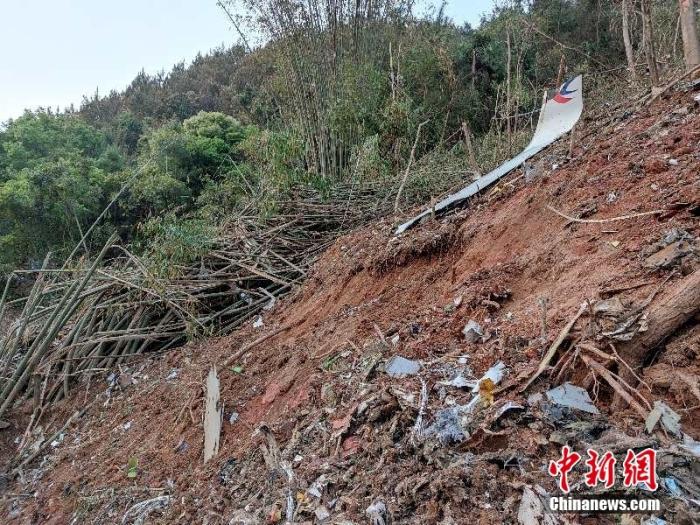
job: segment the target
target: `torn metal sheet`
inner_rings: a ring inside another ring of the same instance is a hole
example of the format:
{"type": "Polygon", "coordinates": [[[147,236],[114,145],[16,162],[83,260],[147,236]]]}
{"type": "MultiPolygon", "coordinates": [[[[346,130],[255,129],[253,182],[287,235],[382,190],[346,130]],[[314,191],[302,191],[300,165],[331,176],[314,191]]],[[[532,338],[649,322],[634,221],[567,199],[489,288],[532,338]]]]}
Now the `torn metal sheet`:
{"type": "Polygon", "coordinates": [[[385,371],[390,377],[399,378],[417,374],[420,369],[420,364],[416,361],[407,359],[401,356],[394,356],[385,364],[385,371]]]}
{"type": "Polygon", "coordinates": [[[525,150],[515,157],[507,161],[489,173],[470,184],[458,192],[447,197],[435,205],[398,227],[395,234],[400,234],[433,212],[437,213],[448,209],[481,191],[514,169],[571,130],[578,121],[582,113],[583,107],[582,78],[580,75],[563,84],[554,97],[546,101],[542,108],[536,129],[531,141],[525,150]]]}
{"type": "Polygon", "coordinates": [[[651,433],[654,429],[659,421],[660,420],[664,428],[668,431],[677,436],[681,435],[681,430],[680,421],[681,417],[667,405],[662,401],[656,400],[653,409],[649,414],[645,423],[645,426],[647,433],[651,433]]]}
{"type": "Polygon", "coordinates": [[[562,385],[546,392],[547,399],[557,405],[586,412],[593,414],[599,414],[598,410],[593,403],[589,396],[588,392],[582,388],[568,383],[562,385]]]}

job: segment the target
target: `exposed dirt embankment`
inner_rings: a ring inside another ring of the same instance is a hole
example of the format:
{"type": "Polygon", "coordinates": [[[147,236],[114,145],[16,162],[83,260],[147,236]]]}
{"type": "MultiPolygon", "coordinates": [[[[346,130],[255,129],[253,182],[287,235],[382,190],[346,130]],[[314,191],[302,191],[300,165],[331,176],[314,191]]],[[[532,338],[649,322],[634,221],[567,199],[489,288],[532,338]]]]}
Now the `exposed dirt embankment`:
{"type": "MultiPolygon", "coordinates": [[[[117,523],[132,504],[158,496],[171,496],[164,508],[153,510],[149,519],[156,523],[283,523],[290,493],[295,509],[294,522],[366,523],[368,506],[380,501],[396,523],[516,522],[524,487],[539,485],[552,493],[556,482],[544,470],[564,442],[578,449],[599,441],[626,449],[634,441],[670,451],[678,439],[660,429],[645,435],[643,419],[630,406],[611,411],[614,389],[579,359],[576,345],[584,342],[612,355],[618,341],[611,335],[629,312],[663,298],[672,285],[698,270],[700,162],[700,112],[690,93],[682,93],[601,127],[589,121],[571,160],[567,160],[568,144],[557,144],[537,157],[527,180],[517,171],[449,218],[423,224],[396,239],[391,235],[396,221],[384,220],[338,240],[320,259],[302,289],[264,315],[263,328],[249,326],[226,338],[201,342],[123,367],[110,386],[97,374],[55,413],[44,417],[47,434],[79,407],[89,405],[86,415],[38,459],[22,468],[22,479],[5,483],[2,522],[28,523],[117,523]],[[472,392],[449,383],[456,375],[475,380],[499,360],[508,367],[504,381],[492,392],[494,400],[465,423],[461,438],[448,443],[429,433],[444,408],[468,403],[472,392]],[[219,368],[224,416],[220,450],[215,459],[202,466],[203,380],[212,365],[219,368]],[[599,415],[568,414],[560,420],[526,398],[567,381],[588,389],[599,415]],[[591,303],[556,353],[551,366],[526,392],[520,392],[550,345],[585,300],[591,303]],[[394,354],[420,362],[420,373],[392,379],[382,368],[394,354]],[[223,369],[222,363],[244,345],[277,328],[290,327],[257,345],[223,369]],[[479,324],[484,335],[473,342],[466,341],[461,329],[471,320],[479,324]],[[595,303],[612,297],[618,312],[594,314],[595,303]],[[658,210],[655,214],[603,222],[572,222],[553,211],[581,219],[599,221],[658,210]],[[522,408],[498,413],[509,401],[522,408]]],[[[700,348],[696,316],[671,335],[634,373],[644,383],[635,389],[650,405],[661,399],[680,415],[683,433],[700,439],[700,348]]],[[[666,519],[691,519],[692,507],[677,499],[666,510],[666,519]]],[[[18,436],[26,421],[18,414],[11,430],[0,432],[4,451],[15,447],[8,436],[18,436]]],[[[675,464],[672,460],[659,465],[660,476],[675,464]]],[[[612,371],[623,372],[621,363],[605,363],[612,371]]],[[[699,488],[683,488],[691,497],[699,488]]],[[[636,330],[644,330],[642,313],[636,330]]]]}

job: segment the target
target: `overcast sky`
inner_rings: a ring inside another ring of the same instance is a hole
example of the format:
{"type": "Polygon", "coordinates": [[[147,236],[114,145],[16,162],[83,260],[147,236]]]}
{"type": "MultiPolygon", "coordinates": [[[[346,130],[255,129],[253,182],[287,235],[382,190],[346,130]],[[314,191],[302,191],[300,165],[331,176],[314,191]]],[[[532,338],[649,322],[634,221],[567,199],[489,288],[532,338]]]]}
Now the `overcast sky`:
{"type": "MultiPolygon", "coordinates": [[[[236,39],[226,18],[213,0],[0,0],[0,47],[2,54],[0,61],[0,122],[20,116],[25,108],[79,106],[83,95],[92,95],[98,87],[101,94],[125,88],[142,68],[148,73],[169,70],[177,62],[190,60],[199,52],[205,53],[214,47],[234,44],[236,39]]],[[[482,14],[490,10],[493,0],[450,0],[446,12],[458,23],[467,22],[477,26],[482,14]]]]}

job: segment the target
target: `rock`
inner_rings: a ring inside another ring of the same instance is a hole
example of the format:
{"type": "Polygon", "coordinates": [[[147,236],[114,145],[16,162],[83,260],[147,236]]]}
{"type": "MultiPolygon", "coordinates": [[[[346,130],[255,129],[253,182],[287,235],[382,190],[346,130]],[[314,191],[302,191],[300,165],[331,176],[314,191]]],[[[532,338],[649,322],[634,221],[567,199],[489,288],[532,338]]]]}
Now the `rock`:
{"type": "Polygon", "coordinates": [[[484,335],[482,327],[474,320],[470,320],[465,326],[462,331],[465,341],[470,343],[474,343],[478,342],[482,339],[484,335]]]}

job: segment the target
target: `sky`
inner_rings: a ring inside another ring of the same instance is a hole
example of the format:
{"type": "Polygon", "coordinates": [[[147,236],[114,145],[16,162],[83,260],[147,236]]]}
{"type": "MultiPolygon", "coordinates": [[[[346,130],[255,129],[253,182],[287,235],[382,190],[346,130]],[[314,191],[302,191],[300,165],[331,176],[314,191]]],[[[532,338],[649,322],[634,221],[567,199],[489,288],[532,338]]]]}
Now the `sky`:
{"type": "MultiPolygon", "coordinates": [[[[79,108],[83,95],[93,95],[98,88],[101,94],[124,89],[142,68],[148,73],[167,71],[178,62],[192,60],[198,52],[204,53],[220,45],[231,46],[238,39],[215,0],[0,0],[0,47],[3,51],[0,61],[0,122],[20,116],[26,108],[35,109],[39,106],[64,109],[72,104],[79,108]]],[[[493,0],[450,0],[445,13],[459,24],[466,22],[477,26],[481,15],[490,10],[493,0]]]]}

